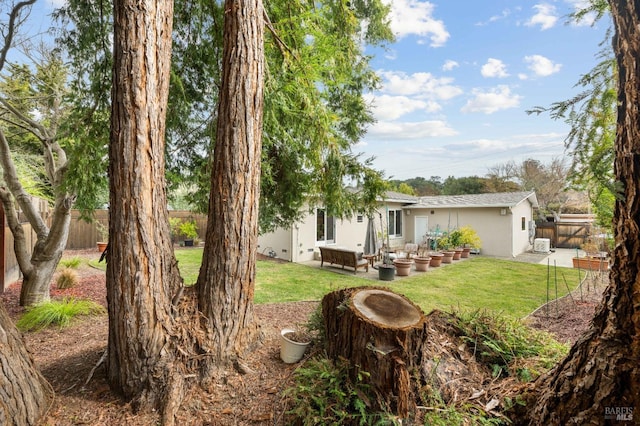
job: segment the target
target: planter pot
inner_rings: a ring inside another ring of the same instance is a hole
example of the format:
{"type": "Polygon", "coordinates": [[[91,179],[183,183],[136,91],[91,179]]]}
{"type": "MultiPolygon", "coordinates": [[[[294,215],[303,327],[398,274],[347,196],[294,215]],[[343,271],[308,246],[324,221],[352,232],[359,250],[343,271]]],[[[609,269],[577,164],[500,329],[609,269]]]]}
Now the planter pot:
{"type": "Polygon", "coordinates": [[[453,260],[460,260],[461,256],[462,256],[463,250],[462,248],[458,249],[455,249],[454,252],[453,260]]]}
{"type": "Polygon", "coordinates": [[[192,239],[185,239],[184,242],[184,246],[187,247],[193,247],[194,245],[194,240],[192,239]]]}
{"type": "Polygon", "coordinates": [[[427,271],[430,263],[431,259],[430,257],[416,257],[413,259],[415,263],[415,269],[416,271],[425,272],[427,271]]]}
{"type": "Polygon", "coordinates": [[[471,250],[472,249],[468,247],[464,247],[461,256],[461,258],[469,258],[471,250]]]}
{"type": "Polygon", "coordinates": [[[584,257],[580,258],[574,257],[572,259],[574,268],[580,268],[580,269],[596,271],[600,270],[605,271],[609,269],[609,263],[608,259],[597,257],[584,257]]]}
{"type": "Polygon", "coordinates": [[[399,276],[408,276],[410,272],[411,266],[413,262],[412,260],[408,259],[396,259],[392,262],[394,262],[394,266],[396,267],[396,274],[399,276]]]}
{"type": "Polygon", "coordinates": [[[429,255],[431,259],[429,265],[432,267],[440,267],[444,256],[442,253],[433,253],[429,255]]]}
{"type": "Polygon", "coordinates": [[[452,263],[455,252],[453,251],[443,251],[442,254],[443,254],[442,263],[448,263],[446,264],[452,263]]]}
{"type": "Polygon", "coordinates": [[[395,266],[387,264],[381,264],[377,266],[379,274],[379,279],[383,281],[393,281],[395,276],[395,266]]]}
{"type": "Polygon", "coordinates": [[[287,337],[290,333],[295,333],[295,330],[289,329],[281,329],[281,343],[280,356],[283,362],[288,363],[294,363],[299,361],[303,356],[306,349],[310,342],[297,342],[287,337]]]}
{"type": "Polygon", "coordinates": [[[107,247],[108,243],[106,242],[97,242],[97,247],[99,252],[102,253],[104,252],[107,247]]]}

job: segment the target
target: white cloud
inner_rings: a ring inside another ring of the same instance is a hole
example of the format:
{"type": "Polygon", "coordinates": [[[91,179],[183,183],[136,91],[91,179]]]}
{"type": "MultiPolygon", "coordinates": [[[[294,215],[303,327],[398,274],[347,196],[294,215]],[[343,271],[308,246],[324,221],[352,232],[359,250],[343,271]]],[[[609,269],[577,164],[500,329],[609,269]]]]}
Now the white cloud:
{"type": "Polygon", "coordinates": [[[458,133],[448,125],[445,121],[439,120],[431,120],[433,121],[410,122],[394,122],[382,121],[374,124],[367,130],[367,139],[395,140],[414,139],[439,137],[448,136],[453,136],[458,133]]]}
{"type": "Polygon", "coordinates": [[[525,56],[524,61],[528,64],[528,68],[533,71],[536,76],[545,77],[551,75],[560,71],[562,64],[554,63],[549,59],[541,55],[528,55],[530,56],[525,56]]]}
{"type": "Polygon", "coordinates": [[[382,92],[389,94],[395,95],[414,96],[418,98],[428,99],[447,100],[462,94],[462,89],[453,84],[453,78],[437,78],[429,73],[419,73],[407,74],[403,72],[391,71],[382,71],[378,73],[383,79],[382,92]]]}
{"type": "Polygon", "coordinates": [[[436,19],[432,16],[434,11],[434,4],[427,1],[411,0],[384,0],[385,3],[391,6],[390,18],[391,20],[391,28],[398,39],[411,35],[428,38],[432,47],[442,47],[448,39],[450,35],[446,29],[443,21],[436,19]]]}
{"type": "Polygon", "coordinates": [[[504,9],[500,14],[491,16],[488,20],[483,22],[479,22],[474,25],[478,26],[484,26],[489,24],[500,20],[505,19],[512,13],[509,9],[504,9]]]}
{"type": "Polygon", "coordinates": [[[486,64],[481,67],[481,75],[484,77],[491,77],[504,78],[509,76],[506,70],[506,66],[501,60],[493,58],[489,58],[486,64]]]}
{"type": "Polygon", "coordinates": [[[467,102],[461,109],[462,112],[478,112],[487,114],[491,114],[497,111],[516,107],[518,106],[522,97],[512,93],[507,85],[501,85],[488,91],[483,91],[479,89],[474,89],[473,92],[474,97],[467,102]]]}
{"type": "Polygon", "coordinates": [[[382,95],[378,96],[368,95],[366,97],[373,106],[374,114],[377,120],[394,120],[404,115],[417,111],[425,111],[430,113],[440,111],[441,107],[437,102],[414,99],[404,96],[396,96],[382,95]]]}
{"type": "Polygon", "coordinates": [[[442,70],[445,71],[450,71],[454,69],[455,68],[459,67],[459,63],[453,60],[447,60],[442,67],[442,70]]]}
{"type": "Polygon", "coordinates": [[[535,26],[539,25],[541,30],[545,30],[553,27],[556,23],[558,19],[556,15],[556,10],[555,6],[545,3],[541,3],[532,7],[538,12],[530,18],[524,25],[531,26],[535,26]]]}

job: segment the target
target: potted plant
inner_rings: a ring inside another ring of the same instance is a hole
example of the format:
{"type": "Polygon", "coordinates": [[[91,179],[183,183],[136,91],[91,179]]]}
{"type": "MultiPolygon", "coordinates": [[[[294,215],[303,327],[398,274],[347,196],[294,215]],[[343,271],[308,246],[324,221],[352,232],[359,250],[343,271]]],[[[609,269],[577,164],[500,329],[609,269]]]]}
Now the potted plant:
{"type": "Polygon", "coordinates": [[[464,226],[456,230],[460,233],[459,239],[459,243],[463,250],[461,257],[464,258],[468,258],[470,253],[472,249],[480,249],[482,244],[481,240],[476,232],[472,227],[468,226],[464,226]]]}
{"type": "Polygon", "coordinates": [[[415,270],[418,271],[423,272],[427,271],[430,264],[431,258],[428,254],[428,245],[424,244],[418,246],[417,255],[413,258],[415,265],[415,270]]]}
{"type": "Polygon", "coordinates": [[[438,240],[438,247],[443,256],[442,257],[442,263],[452,263],[455,252],[448,234],[438,240]]]}
{"type": "Polygon", "coordinates": [[[103,253],[107,247],[108,243],[108,238],[109,234],[108,227],[99,220],[95,222],[96,229],[99,235],[99,240],[96,244],[98,249],[100,253],[103,253]]]}
{"type": "Polygon", "coordinates": [[[280,356],[283,362],[288,363],[294,363],[299,361],[302,357],[308,346],[311,342],[311,338],[307,333],[294,330],[294,329],[285,328],[281,330],[280,337],[281,335],[280,343],[281,341],[280,356]]]}
{"type": "Polygon", "coordinates": [[[608,270],[609,264],[606,251],[601,250],[601,246],[595,238],[589,237],[585,243],[580,246],[585,253],[585,257],[581,257],[578,255],[572,259],[574,268],[577,268],[589,270],[608,270]]]}
{"type": "Polygon", "coordinates": [[[393,260],[393,264],[396,269],[396,274],[399,276],[408,276],[410,272],[411,264],[412,266],[413,260],[409,256],[408,252],[406,257],[400,257],[393,260]]]}

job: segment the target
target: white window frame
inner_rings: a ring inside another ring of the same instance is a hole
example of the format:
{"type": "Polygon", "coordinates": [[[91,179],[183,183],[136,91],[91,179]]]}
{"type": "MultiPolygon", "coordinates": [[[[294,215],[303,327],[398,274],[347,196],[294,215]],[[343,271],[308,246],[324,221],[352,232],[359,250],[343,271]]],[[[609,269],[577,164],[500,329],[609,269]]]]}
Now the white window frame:
{"type": "Polygon", "coordinates": [[[388,227],[388,233],[389,237],[402,237],[403,233],[403,209],[389,209],[387,215],[388,227]],[[400,227],[399,231],[397,228],[400,227]]]}
{"type": "Polygon", "coordinates": [[[336,221],[334,216],[326,214],[326,209],[320,208],[316,208],[316,219],[315,223],[316,237],[316,244],[320,245],[324,245],[335,244],[336,240],[336,221]],[[319,227],[321,218],[322,215],[322,225],[323,229],[322,235],[320,235],[320,231],[319,227]],[[326,231],[331,230],[333,238],[327,238],[331,233],[326,231]]]}

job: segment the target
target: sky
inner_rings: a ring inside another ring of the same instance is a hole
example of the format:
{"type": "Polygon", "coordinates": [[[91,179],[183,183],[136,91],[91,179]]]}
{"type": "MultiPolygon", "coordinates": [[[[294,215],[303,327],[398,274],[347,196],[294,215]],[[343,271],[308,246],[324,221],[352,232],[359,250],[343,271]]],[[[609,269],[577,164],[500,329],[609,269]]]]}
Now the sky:
{"type": "Polygon", "coordinates": [[[491,167],[511,161],[519,163],[531,157],[548,165],[554,158],[569,158],[563,147],[569,128],[563,121],[552,120],[548,114],[530,116],[525,112],[537,106],[549,107],[554,102],[566,100],[581,92],[575,83],[597,63],[597,55],[610,23],[608,17],[594,24],[591,19],[577,24],[568,24],[568,14],[581,6],[581,1],[446,0],[427,1],[409,0],[383,0],[391,6],[391,26],[397,40],[385,49],[367,49],[366,53],[374,56],[371,64],[383,80],[380,89],[367,95],[373,106],[376,122],[368,128],[367,134],[354,150],[367,157],[375,156],[374,167],[384,171],[387,177],[403,180],[415,177],[485,176],[491,167]]]}
{"type": "MultiPolygon", "coordinates": [[[[485,176],[491,167],[511,161],[518,163],[530,158],[549,164],[554,158],[569,158],[563,144],[570,128],[562,121],[551,119],[548,114],[529,115],[525,112],[537,106],[547,107],[555,102],[569,99],[581,91],[575,84],[597,63],[597,55],[610,23],[608,17],[594,24],[589,18],[578,24],[568,22],[568,14],[584,6],[584,0],[515,1],[511,0],[381,0],[391,5],[391,27],[397,40],[384,48],[365,47],[365,54],[373,56],[371,64],[381,78],[380,89],[366,95],[372,107],[376,122],[368,127],[366,137],[352,149],[366,157],[375,157],[373,165],[389,178],[404,180],[419,176],[428,179],[433,176],[446,177],[485,176]]],[[[44,17],[65,0],[45,0],[34,7],[34,14],[43,16],[42,21],[31,21],[32,30],[49,27],[44,17]]]]}

